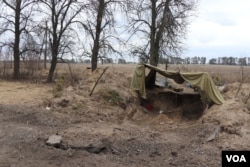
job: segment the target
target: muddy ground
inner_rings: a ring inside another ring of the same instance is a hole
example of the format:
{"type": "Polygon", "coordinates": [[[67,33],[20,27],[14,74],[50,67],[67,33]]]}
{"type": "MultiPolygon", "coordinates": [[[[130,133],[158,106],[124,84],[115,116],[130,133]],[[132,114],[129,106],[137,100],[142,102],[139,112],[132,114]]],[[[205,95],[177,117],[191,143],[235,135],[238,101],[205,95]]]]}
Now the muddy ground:
{"type": "Polygon", "coordinates": [[[110,167],[167,166],[194,167],[199,166],[216,167],[221,165],[221,150],[250,150],[250,106],[249,101],[245,104],[249,91],[250,85],[246,83],[243,84],[237,96],[235,96],[241,83],[228,83],[222,94],[225,99],[224,105],[214,105],[197,118],[187,117],[173,106],[171,112],[160,113],[156,105],[155,110],[148,110],[139,104],[136,94],[129,89],[132,72],[121,68],[115,70],[110,68],[100,81],[92,96],[89,96],[90,90],[103,69],[93,73],[86,70],[81,71],[82,77],[72,84],[63,79],[58,79],[56,83],[52,84],[20,82],[0,81],[0,167],[4,166],[19,167],[47,166],[80,167],[98,166],[110,167]],[[50,135],[58,135],[62,137],[62,143],[56,147],[45,144],[50,135]]]}

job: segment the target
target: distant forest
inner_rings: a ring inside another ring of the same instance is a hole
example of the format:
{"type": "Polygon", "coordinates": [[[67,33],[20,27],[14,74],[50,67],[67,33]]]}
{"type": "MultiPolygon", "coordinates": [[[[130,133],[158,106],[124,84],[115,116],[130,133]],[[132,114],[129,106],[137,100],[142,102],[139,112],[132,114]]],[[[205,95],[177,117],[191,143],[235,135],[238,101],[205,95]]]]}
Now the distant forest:
{"type": "Polygon", "coordinates": [[[224,57],[212,58],[207,61],[209,62],[205,61],[208,59],[205,57],[197,57],[199,56],[191,57],[182,58],[180,57],[171,57],[171,56],[166,59],[164,58],[160,59],[160,63],[163,63],[167,62],[170,64],[210,64],[227,65],[242,65],[247,66],[245,65],[250,65],[250,57],[245,57],[241,58],[235,57],[224,57]]]}

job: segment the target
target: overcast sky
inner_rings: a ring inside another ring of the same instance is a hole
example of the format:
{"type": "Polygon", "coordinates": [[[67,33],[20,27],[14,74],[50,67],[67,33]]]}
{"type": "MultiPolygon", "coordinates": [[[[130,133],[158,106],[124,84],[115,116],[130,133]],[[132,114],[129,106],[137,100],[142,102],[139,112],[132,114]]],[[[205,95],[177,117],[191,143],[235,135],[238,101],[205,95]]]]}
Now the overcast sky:
{"type": "Polygon", "coordinates": [[[186,44],[187,50],[183,54],[184,57],[187,56],[191,57],[196,56],[204,56],[208,58],[214,58],[226,56],[241,57],[250,57],[250,0],[199,0],[199,3],[197,11],[197,16],[193,20],[189,28],[189,32],[187,37],[186,44]]]}

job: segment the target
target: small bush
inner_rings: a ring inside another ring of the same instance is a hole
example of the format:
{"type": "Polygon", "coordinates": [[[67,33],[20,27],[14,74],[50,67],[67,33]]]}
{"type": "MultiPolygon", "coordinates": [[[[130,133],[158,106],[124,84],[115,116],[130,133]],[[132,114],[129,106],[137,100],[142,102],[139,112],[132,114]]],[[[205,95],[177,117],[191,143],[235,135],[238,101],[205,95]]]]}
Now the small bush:
{"type": "Polygon", "coordinates": [[[60,97],[62,94],[63,87],[65,82],[65,78],[62,76],[57,82],[56,80],[56,84],[53,90],[53,95],[56,99],[56,97],[60,97]]]}
{"type": "Polygon", "coordinates": [[[120,96],[118,92],[116,90],[108,89],[103,89],[105,90],[100,90],[99,93],[105,100],[112,104],[120,104],[118,103],[124,100],[120,97],[120,96]]]}

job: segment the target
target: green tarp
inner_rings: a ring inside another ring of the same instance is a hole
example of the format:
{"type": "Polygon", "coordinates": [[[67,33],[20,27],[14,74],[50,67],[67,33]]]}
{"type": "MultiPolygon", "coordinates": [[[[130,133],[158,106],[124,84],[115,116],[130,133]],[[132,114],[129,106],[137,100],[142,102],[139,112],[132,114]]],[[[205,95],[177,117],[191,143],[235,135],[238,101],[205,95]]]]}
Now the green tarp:
{"type": "Polygon", "coordinates": [[[224,100],[218,89],[215,85],[210,75],[206,72],[195,72],[191,73],[180,73],[182,77],[185,81],[190,83],[191,85],[199,87],[200,89],[201,90],[205,92],[215,104],[223,104],[224,102],[224,100]]]}
{"type": "Polygon", "coordinates": [[[143,65],[138,64],[136,67],[136,68],[134,72],[131,84],[131,89],[135,91],[138,91],[141,97],[146,98],[145,80],[145,66],[143,65]]]}
{"type": "MultiPolygon", "coordinates": [[[[188,73],[169,71],[163,70],[154,66],[146,64],[145,65],[145,66],[160,73],[162,75],[168,78],[172,78],[173,79],[178,83],[184,82],[184,80],[194,86],[196,86],[200,88],[200,90],[204,91],[210,98],[215,104],[223,104],[224,100],[222,96],[217,88],[214,83],[210,75],[206,72],[196,72],[188,73]]],[[[134,73],[131,86],[132,89],[135,90],[139,91],[139,92],[143,98],[146,98],[145,83],[145,69],[144,65],[137,65],[135,70],[134,73]]]]}

